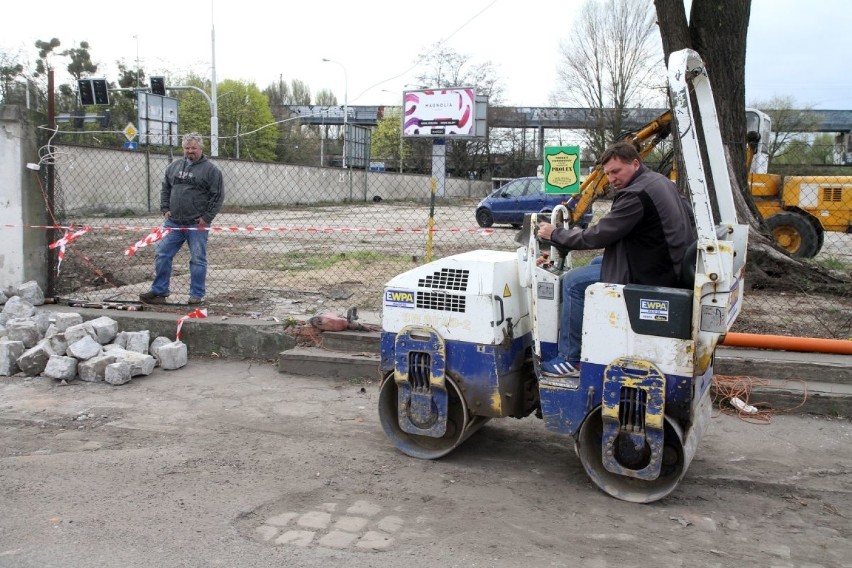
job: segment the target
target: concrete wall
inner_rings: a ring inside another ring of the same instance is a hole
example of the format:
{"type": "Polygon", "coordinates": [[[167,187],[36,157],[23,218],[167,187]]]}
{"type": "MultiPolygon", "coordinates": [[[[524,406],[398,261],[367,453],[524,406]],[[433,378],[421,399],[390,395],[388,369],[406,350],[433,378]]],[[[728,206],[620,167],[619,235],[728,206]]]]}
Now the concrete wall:
{"type": "MultiPolygon", "coordinates": [[[[215,163],[221,168],[225,180],[226,202],[229,206],[260,206],[299,205],[327,202],[370,201],[377,196],[384,200],[405,200],[428,201],[431,190],[431,176],[313,167],[254,162],[216,158],[215,163]]],[[[159,212],[159,194],[163,173],[171,157],[129,151],[60,146],[57,168],[57,197],[59,206],[64,213],[70,216],[101,212],[109,214],[159,212]]],[[[445,185],[445,198],[481,198],[490,191],[490,182],[448,178],[445,185]]]]}
{"type": "Polygon", "coordinates": [[[27,163],[38,163],[38,146],[34,125],[29,121],[27,112],[23,107],[2,105],[0,109],[0,287],[15,286],[33,280],[37,281],[43,290],[47,290],[48,278],[48,230],[34,229],[28,226],[48,224],[48,217],[37,172],[26,167],[27,163]]]}

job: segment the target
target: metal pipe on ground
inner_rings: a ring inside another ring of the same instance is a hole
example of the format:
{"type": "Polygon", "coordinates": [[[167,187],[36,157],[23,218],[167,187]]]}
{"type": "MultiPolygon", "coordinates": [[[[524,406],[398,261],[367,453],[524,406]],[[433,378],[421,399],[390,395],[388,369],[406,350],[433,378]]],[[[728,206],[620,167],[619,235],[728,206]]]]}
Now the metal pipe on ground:
{"type": "Polygon", "coordinates": [[[737,333],[732,332],[727,334],[721,344],[725,346],[771,349],[791,351],[845,354],[852,354],[852,340],[842,340],[815,338],[795,337],[772,335],[737,333]]]}

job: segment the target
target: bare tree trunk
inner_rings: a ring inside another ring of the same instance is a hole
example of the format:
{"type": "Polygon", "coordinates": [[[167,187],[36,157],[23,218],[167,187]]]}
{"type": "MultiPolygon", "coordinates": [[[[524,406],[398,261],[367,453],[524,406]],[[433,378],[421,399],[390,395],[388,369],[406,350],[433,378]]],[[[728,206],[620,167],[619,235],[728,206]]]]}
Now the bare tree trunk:
{"type": "Polygon", "coordinates": [[[747,32],[750,14],[750,0],[719,2],[715,0],[693,0],[688,23],[683,0],[655,0],[655,4],[666,62],[671,52],[690,47],[702,56],[712,85],[721,132],[731,170],[729,174],[734,188],[734,198],[739,220],[750,225],[748,253],[749,285],[756,288],[805,290],[844,294],[849,294],[849,281],[814,264],[806,264],[788,256],[770,237],[749,192],[741,190],[747,186],[745,159],[745,61],[747,32]]]}

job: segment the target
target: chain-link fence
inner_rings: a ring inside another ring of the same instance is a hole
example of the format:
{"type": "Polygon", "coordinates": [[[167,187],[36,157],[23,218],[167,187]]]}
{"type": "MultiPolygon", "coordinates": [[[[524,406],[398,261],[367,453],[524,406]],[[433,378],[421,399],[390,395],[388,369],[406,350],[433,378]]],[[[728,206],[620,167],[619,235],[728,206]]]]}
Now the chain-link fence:
{"type": "MultiPolygon", "coordinates": [[[[492,192],[497,182],[449,176],[443,184],[434,184],[430,174],[388,172],[215,159],[225,178],[225,204],[209,236],[207,302],[211,314],[300,319],[322,310],[342,311],[353,306],[380,316],[383,284],[396,274],[432,259],[476,249],[515,250],[517,231],[511,220],[485,229],[477,224],[477,203],[492,192]]],[[[132,256],[125,251],[161,224],[159,197],[162,175],[172,155],[60,145],[50,157],[55,169],[55,222],[91,229],[68,245],[57,279],[56,294],[62,299],[89,302],[134,301],[151,286],[155,246],[141,247],[132,256]]],[[[785,171],[780,187],[785,201],[795,185],[798,204],[775,212],[800,231],[816,233],[819,246],[811,261],[848,276],[852,267],[852,235],[846,233],[852,213],[852,177],[846,178],[845,167],[827,166],[794,182],[795,173],[785,171]]],[[[792,288],[784,292],[753,290],[746,296],[744,313],[735,326],[738,331],[846,339],[852,335],[852,299],[823,294],[819,289],[792,288]]],[[[175,259],[169,304],[155,309],[178,311],[189,296],[189,258],[185,247],[175,259]]],[[[574,253],[579,264],[601,251],[574,253]]],[[[594,205],[598,218],[609,206],[604,202],[594,205]]],[[[787,228],[778,235],[794,240],[795,232],[787,228]]]]}

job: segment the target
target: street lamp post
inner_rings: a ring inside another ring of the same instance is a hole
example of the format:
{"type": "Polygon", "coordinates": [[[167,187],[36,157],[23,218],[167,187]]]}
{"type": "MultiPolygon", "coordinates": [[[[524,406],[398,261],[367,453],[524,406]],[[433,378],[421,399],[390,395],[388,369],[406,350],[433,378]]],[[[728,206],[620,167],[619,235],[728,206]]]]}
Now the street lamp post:
{"type": "Polygon", "coordinates": [[[344,106],[343,113],[344,111],[343,124],[343,150],[342,167],[347,168],[347,132],[348,110],[348,74],[345,66],[341,63],[337,61],[325,58],[321,61],[334,63],[340,66],[344,73],[344,106]]]}

